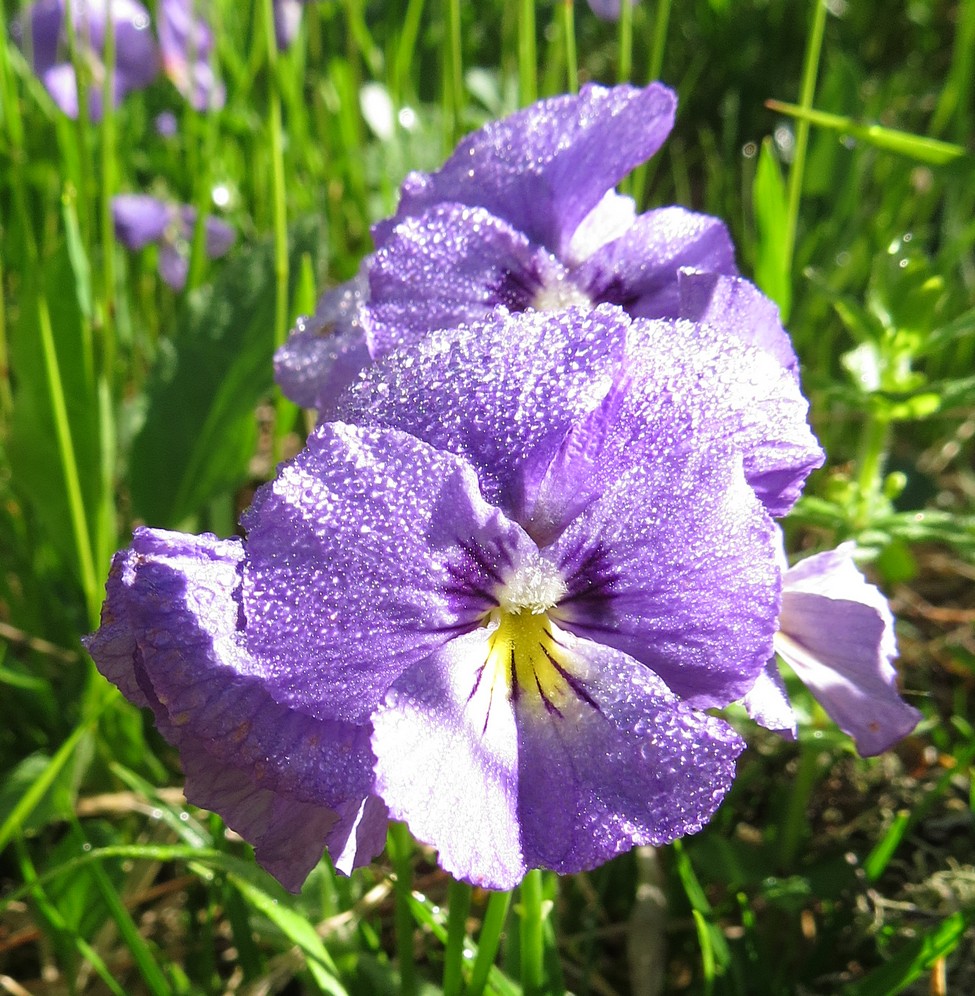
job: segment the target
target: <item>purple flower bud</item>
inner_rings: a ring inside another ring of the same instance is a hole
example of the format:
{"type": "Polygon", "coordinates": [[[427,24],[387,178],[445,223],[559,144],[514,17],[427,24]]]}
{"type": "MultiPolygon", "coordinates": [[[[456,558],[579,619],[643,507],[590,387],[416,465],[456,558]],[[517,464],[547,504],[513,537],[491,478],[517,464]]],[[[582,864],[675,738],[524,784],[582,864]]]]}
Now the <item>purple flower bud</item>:
{"type": "Polygon", "coordinates": [[[164,71],[194,109],[200,111],[217,110],[224,106],[226,94],[223,83],[217,77],[215,69],[213,34],[209,26],[198,12],[202,5],[198,0],[161,0],[159,8],[159,34],[164,71]]]}

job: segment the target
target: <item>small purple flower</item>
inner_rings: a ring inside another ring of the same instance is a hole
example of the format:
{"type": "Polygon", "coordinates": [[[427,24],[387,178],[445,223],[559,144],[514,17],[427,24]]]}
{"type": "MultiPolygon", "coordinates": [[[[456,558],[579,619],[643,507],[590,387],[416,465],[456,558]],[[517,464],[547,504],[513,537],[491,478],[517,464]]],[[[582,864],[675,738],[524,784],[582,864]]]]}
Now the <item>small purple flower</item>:
{"type": "MultiPolygon", "coordinates": [[[[593,12],[599,17],[604,20],[615,21],[619,20],[621,9],[621,0],[587,0],[588,5],[593,12]]],[[[630,0],[631,5],[635,5],[638,0],[630,0]]]]}
{"type": "Polygon", "coordinates": [[[738,699],[751,688],[772,652],[781,586],[771,508],[783,509],[821,454],[808,429],[796,378],[766,351],[710,324],[632,319],[616,306],[495,315],[485,321],[429,334],[373,363],[335,405],[339,420],[319,425],[303,451],[258,492],[243,520],[247,539],[221,540],[143,529],[114,561],[100,630],[86,642],[100,670],[135,703],[148,708],[184,758],[189,799],[215,810],[256,845],[258,861],[294,889],[327,846],[347,871],[379,851],[387,812],[439,850],[441,865],[460,878],[494,888],[511,888],[533,866],[568,872],[589,868],[639,843],[661,844],[706,824],[730,785],[743,743],[726,722],[703,711],[738,699]]]}
{"type": "MultiPolygon", "coordinates": [[[[189,265],[190,242],[196,221],[196,211],[192,206],[171,204],[148,195],[136,194],[124,194],[112,198],[112,211],[116,236],[128,249],[139,250],[152,243],[160,245],[159,266],[160,275],[173,289],[180,290],[185,286],[189,265]]],[[[223,255],[232,247],[235,237],[234,230],[223,221],[209,216],[205,219],[205,252],[212,259],[223,255]]]]}
{"type": "MultiPolygon", "coordinates": [[[[369,289],[354,327],[340,322],[334,327],[344,342],[335,349],[373,359],[434,329],[482,319],[499,305],[512,310],[558,310],[575,305],[618,304],[635,317],[681,317],[681,268],[736,277],[733,247],[725,225],[717,219],[671,206],[637,215],[632,200],[615,193],[615,184],[658,151],[672,127],[677,99],[667,87],[653,83],[646,88],[585,86],[579,94],[545,99],[465,138],[438,173],[411,173],[403,183],[397,215],[373,227],[377,250],[364,264],[369,289]]],[[[295,369],[304,381],[323,348],[313,339],[322,326],[308,324],[277,356],[277,377],[285,393],[296,399],[295,369]]],[[[336,378],[323,367],[316,407],[327,409],[336,378]]]]}
{"type": "MultiPolygon", "coordinates": [[[[145,87],[155,79],[159,70],[159,54],[150,27],[150,18],[146,9],[135,0],[73,0],[71,7],[73,26],[82,59],[89,69],[88,110],[92,121],[100,120],[102,113],[102,87],[106,71],[103,59],[107,21],[111,16],[115,34],[115,68],[112,85],[115,107],[129,91],[145,87]]],[[[38,0],[13,24],[14,36],[32,61],[33,68],[60,109],[70,117],[78,117],[78,88],[74,67],[69,57],[65,18],[66,0],[38,0]]]]}
{"type": "Polygon", "coordinates": [[[216,76],[214,65],[214,42],[210,27],[198,12],[204,6],[196,0],[160,0],[158,29],[164,69],[167,75],[193,108],[199,111],[217,110],[223,107],[226,95],[224,84],[216,76]]]}
{"type": "MultiPolygon", "coordinates": [[[[866,756],[880,754],[913,730],[922,715],[899,697],[892,662],[897,653],[894,622],[886,599],[876,586],[868,583],[853,562],[854,543],[846,543],[834,550],[810,556],[784,571],[782,609],[774,645],[776,651],[806,685],[840,729],[854,739],[859,754],[866,756]]],[[[794,739],[797,725],[774,659],[744,700],[750,715],[759,723],[794,739]]]]}

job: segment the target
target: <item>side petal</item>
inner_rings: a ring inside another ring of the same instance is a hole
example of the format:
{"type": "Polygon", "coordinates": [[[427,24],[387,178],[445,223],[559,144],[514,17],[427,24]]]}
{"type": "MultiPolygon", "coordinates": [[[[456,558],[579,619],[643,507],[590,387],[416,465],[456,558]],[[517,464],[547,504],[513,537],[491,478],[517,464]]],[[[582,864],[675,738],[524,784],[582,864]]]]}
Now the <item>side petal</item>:
{"type": "Polygon", "coordinates": [[[922,715],[902,700],[897,690],[896,672],[891,662],[897,651],[892,618],[884,596],[859,573],[850,555],[849,544],[837,550],[807,558],[785,575],[780,631],[776,636],[775,649],[807,685],[842,731],[854,738],[858,751],[865,756],[879,754],[912,731],[922,715]]]}
{"type": "Polygon", "coordinates": [[[486,318],[499,304],[518,312],[531,306],[547,272],[563,269],[546,251],[531,246],[526,236],[483,209],[443,203],[397,225],[369,262],[370,296],[365,311],[371,353],[375,359],[402,345],[410,345],[424,333],[486,318]]]}
{"type": "Polygon", "coordinates": [[[741,341],[758,347],[772,354],[784,368],[798,375],[798,362],[790,338],[782,326],[777,306],[751,283],[743,278],[715,272],[705,272],[687,267],[679,271],[680,317],[706,324],[714,324],[735,334],[741,341]]]}
{"type": "Polygon", "coordinates": [[[252,655],[267,663],[268,685],[279,702],[316,716],[364,723],[400,673],[465,629],[474,628],[495,603],[492,593],[503,569],[516,551],[533,547],[525,533],[482,498],[473,471],[465,461],[402,432],[326,422],[309,437],[307,447],[257,494],[242,521],[248,532],[241,598],[247,624],[243,636],[252,655]]]}
{"type": "Polygon", "coordinates": [[[289,339],[274,355],[275,378],[285,395],[303,407],[319,409],[320,421],[329,420],[334,414],[336,398],[356,379],[359,372],[371,362],[362,321],[362,309],[368,299],[369,289],[365,269],[368,259],[358,275],[322,295],[312,316],[299,319],[289,339]]]}
{"type": "Polygon", "coordinates": [[[376,246],[384,244],[394,225],[406,217],[419,214],[432,205],[444,201],[484,207],[560,257],[566,253],[575,230],[611,188],[659,149],[673,126],[676,103],[674,92],[655,82],[642,90],[625,84],[611,88],[588,84],[578,94],[549,98],[488,125],[463,139],[442,168],[434,174],[411,173],[404,182],[396,218],[374,227],[376,246]]]}
{"type": "Polygon", "coordinates": [[[557,565],[569,588],[552,614],[563,627],[580,636],[614,647],[650,668],[676,693],[697,708],[721,707],[744,696],[770,657],[780,602],[780,572],[777,564],[774,525],[743,477],[737,454],[707,449],[676,451],[663,435],[660,450],[628,466],[543,554],[557,565]]]}
{"type": "Polygon", "coordinates": [[[680,312],[678,277],[681,266],[722,273],[737,274],[732,240],[725,225],[719,219],[676,207],[666,207],[641,214],[623,235],[599,249],[573,272],[573,276],[594,301],[618,304],[634,317],[677,318],[680,312]]]}

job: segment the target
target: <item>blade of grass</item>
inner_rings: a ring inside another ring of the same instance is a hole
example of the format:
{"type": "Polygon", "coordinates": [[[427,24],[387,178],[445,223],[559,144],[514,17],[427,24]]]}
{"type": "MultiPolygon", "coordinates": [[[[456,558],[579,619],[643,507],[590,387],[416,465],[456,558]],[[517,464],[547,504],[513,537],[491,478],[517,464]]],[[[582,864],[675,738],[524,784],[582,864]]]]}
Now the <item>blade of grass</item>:
{"type": "Polygon", "coordinates": [[[417,991],[417,981],[413,935],[415,924],[411,908],[412,890],[412,865],[413,843],[407,828],[403,823],[390,823],[388,837],[388,850],[392,859],[395,873],[395,935],[400,974],[402,996],[413,996],[417,991]]]}
{"type": "Polygon", "coordinates": [[[518,49],[519,95],[521,105],[525,106],[534,102],[537,98],[537,66],[535,0],[521,0],[518,7],[518,49]]]}
{"type": "Polygon", "coordinates": [[[945,166],[968,157],[966,149],[959,145],[874,124],[868,125],[859,124],[851,117],[838,115],[814,109],[810,106],[799,106],[775,100],[768,100],[765,105],[770,109],[797,119],[808,128],[811,123],[863,141],[879,149],[909,157],[926,164],[936,166],[945,166]]]}

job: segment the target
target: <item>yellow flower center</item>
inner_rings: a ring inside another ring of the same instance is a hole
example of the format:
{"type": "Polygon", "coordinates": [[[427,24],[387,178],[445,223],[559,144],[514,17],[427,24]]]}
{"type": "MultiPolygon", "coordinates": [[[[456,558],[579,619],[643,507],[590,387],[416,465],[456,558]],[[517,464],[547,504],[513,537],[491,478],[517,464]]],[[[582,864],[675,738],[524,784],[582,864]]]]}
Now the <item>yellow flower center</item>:
{"type": "Polygon", "coordinates": [[[567,699],[574,697],[586,698],[585,693],[573,685],[573,673],[578,667],[569,652],[559,640],[557,629],[545,613],[522,609],[517,612],[494,610],[487,621],[498,621],[497,629],[490,635],[488,654],[482,679],[486,679],[493,693],[502,691],[514,702],[561,713],[567,699]]]}

